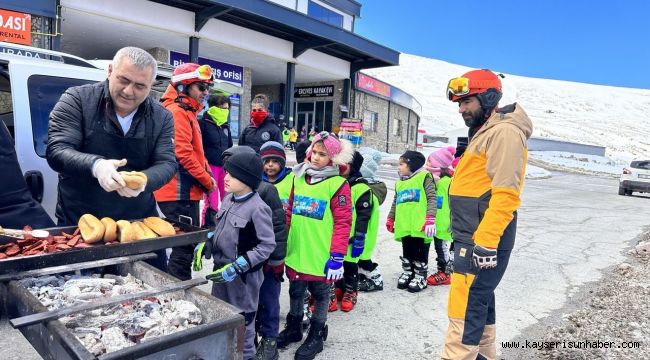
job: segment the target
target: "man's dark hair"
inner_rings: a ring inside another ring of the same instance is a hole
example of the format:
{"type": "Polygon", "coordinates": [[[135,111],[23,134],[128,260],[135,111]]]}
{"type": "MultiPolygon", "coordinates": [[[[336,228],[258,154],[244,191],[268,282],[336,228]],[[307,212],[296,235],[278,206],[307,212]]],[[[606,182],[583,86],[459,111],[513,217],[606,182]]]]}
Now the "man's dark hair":
{"type": "Polygon", "coordinates": [[[208,99],[208,106],[210,107],[217,106],[217,107],[227,103],[230,108],[231,104],[231,103],[229,98],[225,96],[221,95],[210,95],[208,99]]]}

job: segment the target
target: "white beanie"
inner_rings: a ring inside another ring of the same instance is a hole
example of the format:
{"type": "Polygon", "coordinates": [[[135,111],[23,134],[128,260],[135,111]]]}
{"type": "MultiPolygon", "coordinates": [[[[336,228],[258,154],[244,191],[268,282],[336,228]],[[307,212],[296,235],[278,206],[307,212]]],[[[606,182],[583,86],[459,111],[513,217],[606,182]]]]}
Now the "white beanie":
{"type": "Polygon", "coordinates": [[[381,161],[382,157],[380,152],[374,149],[367,147],[362,147],[357,151],[363,156],[364,160],[360,169],[363,178],[372,179],[375,177],[377,171],[381,161]]]}

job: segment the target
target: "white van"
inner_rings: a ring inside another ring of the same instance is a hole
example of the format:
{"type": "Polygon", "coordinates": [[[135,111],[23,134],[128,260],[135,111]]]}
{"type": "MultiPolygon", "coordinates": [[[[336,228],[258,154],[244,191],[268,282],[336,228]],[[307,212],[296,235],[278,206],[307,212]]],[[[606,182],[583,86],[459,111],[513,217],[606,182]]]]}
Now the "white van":
{"type": "Polygon", "coordinates": [[[65,90],[70,87],[105,80],[106,72],[83,59],[63,53],[8,43],[0,42],[0,120],[4,122],[13,136],[18,159],[33,198],[40,202],[52,219],[55,219],[54,213],[57,200],[57,192],[58,174],[49,167],[45,157],[46,151],[49,114],[65,90]]]}

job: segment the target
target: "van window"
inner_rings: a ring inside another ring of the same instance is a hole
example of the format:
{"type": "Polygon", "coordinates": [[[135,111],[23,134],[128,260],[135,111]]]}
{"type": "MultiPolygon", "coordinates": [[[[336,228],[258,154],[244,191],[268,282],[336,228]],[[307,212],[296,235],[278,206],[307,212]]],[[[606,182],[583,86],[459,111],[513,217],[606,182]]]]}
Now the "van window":
{"type": "Polygon", "coordinates": [[[4,122],[4,123],[13,139],[14,137],[14,126],[12,101],[10,87],[9,79],[5,71],[0,71],[0,121],[4,122]]]}
{"type": "Polygon", "coordinates": [[[71,87],[78,86],[96,82],[91,80],[73,79],[69,78],[40,75],[31,75],[28,80],[28,88],[32,127],[34,146],[37,155],[44,158],[46,154],[49,115],[55,104],[57,103],[64,91],[71,87]]]}

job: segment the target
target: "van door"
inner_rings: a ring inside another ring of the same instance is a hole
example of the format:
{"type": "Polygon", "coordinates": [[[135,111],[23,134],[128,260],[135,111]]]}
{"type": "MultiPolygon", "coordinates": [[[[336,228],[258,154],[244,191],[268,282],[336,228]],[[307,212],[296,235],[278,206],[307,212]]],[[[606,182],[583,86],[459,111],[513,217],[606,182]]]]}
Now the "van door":
{"type": "Polygon", "coordinates": [[[16,151],[20,165],[34,198],[39,200],[49,215],[54,219],[57,196],[58,174],[49,167],[45,158],[47,139],[49,114],[63,93],[67,88],[100,81],[106,79],[106,74],[103,70],[66,65],[58,63],[51,64],[40,61],[31,62],[9,62],[9,72],[13,110],[13,114],[16,151]]]}

